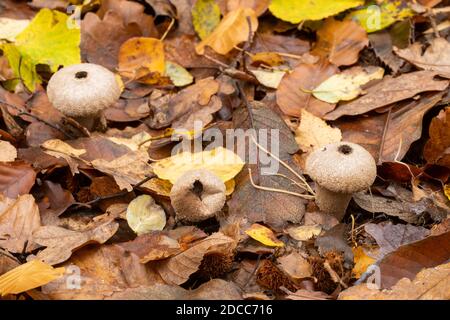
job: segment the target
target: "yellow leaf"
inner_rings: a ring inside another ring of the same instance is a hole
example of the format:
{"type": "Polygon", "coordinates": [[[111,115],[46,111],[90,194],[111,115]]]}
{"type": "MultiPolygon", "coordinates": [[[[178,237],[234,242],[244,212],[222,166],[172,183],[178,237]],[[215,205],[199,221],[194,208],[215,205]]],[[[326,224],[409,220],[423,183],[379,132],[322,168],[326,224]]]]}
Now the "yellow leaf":
{"type": "Polygon", "coordinates": [[[272,71],[262,70],[250,70],[250,71],[257,79],[261,84],[269,88],[277,89],[282,79],[286,73],[283,71],[276,70],[272,71]]]}
{"type": "Polygon", "coordinates": [[[293,23],[298,23],[305,20],[319,20],[336,14],[351,8],[353,8],[364,4],[364,0],[286,0],[272,0],[269,9],[273,15],[285,21],[293,23]]]}
{"type": "Polygon", "coordinates": [[[395,22],[413,16],[414,12],[409,6],[407,2],[399,0],[391,1],[393,0],[385,0],[379,5],[370,5],[359,10],[356,10],[350,13],[346,18],[358,21],[363,28],[369,33],[381,30],[389,26],[395,22]]]}
{"type": "Polygon", "coordinates": [[[254,11],[249,8],[239,8],[229,12],[222,20],[215,30],[210,35],[195,47],[196,53],[201,55],[204,54],[205,46],[208,46],[218,53],[224,55],[231,51],[234,47],[240,43],[248,40],[250,29],[247,20],[247,16],[250,20],[251,28],[252,33],[256,31],[258,27],[258,20],[254,11]]]}
{"type": "Polygon", "coordinates": [[[287,229],[288,234],[294,239],[300,241],[306,241],[320,234],[323,228],[319,225],[306,225],[308,226],[291,227],[287,229]]]}
{"type": "Polygon", "coordinates": [[[149,84],[153,84],[158,83],[160,77],[164,75],[165,71],[165,59],[163,42],[158,39],[143,37],[136,37],[128,40],[121,45],[118,57],[118,65],[120,75],[126,78],[139,80],[141,82],[149,84]]]}
{"type": "Polygon", "coordinates": [[[187,171],[198,169],[205,169],[210,171],[219,177],[220,177],[223,182],[227,182],[236,176],[241,170],[244,164],[243,160],[233,152],[223,147],[219,147],[212,150],[195,153],[183,152],[168,158],[164,159],[152,164],[154,173],[161,179],[169,180],[172,184],[176,182],[177,179],[187,171]]]}
{"type": "Polygon", "coordinates": [[[378,79],[382,79],[384,75],[384,69],[380,67],[370,67],[366,68],[358,67],[353,67],[355,68],[348,69],[341,73],[332,76],[323,82],[312,91],[313,95],[318,99],[333,104],[342,101],[348,101],[353,99],[362,93],[361,86],[372,80],[378,79]]]}
{"type": "Polygon", "coordinates": [[[191,11],[192,15],[192,22],[195,30],[199,36],[202,40],[206,38],[216,28],[220,21],[220,9],[214,0],[197,0],[191,11]]]}
{"type": "Polygon", "coordinates": [[[352,248],[352,249],[354,256],[354,260],[355,264],[353,269],[352,272],[353,278],[354,276],[358,280],[364,272],[366,272],[367,268],[371,265],[376,261],[375,259],[370,257],[365,254],[364,250],[361,246],[359,247],[352,248]]]}
{"type": "Polygon", "coordinates": [[[445,186],[444,184],[444,192],[448,199],[450,200],[450,184],[446,184],[445,186]]]}
{"type": "Polygon", "coordinates": [[[58,11],[54,11],[47,9],[42,9],[22,32],[15,37],[15,43],[2,44],[0,47],[4,52],[7,57],[10,65],[17,77],[21,77],[26,87],[32,91],[34,91],[36,83],[40,83],[41,79],[37,73],[36,69],[36,65],[40,64],[49,65],[51,72],[56,72],[59,66],[65,66],[80,63],[80,29],[76,28],[69,28],[67,23],[68,17],[67,15],[58,11]]]}
{"type": "Polygon", "coordinates": [[[301,111],[301,121],[299,126],[296,130],[295,134],[295,138],[297,143],[304,152],[309,152],[321,147],[327,144],[338,142],[342,140],[342,134],[339,128],[334,128],[330,126],[323,120],[310,113],[303,108],[301,111]]]}
{"type": "Polygon", "coordinates": [[[178,64],[174,63],[175,62],[166,61],[166,65],[165,68],[166,70],[166,74],[170,79],[175,86],[180,87],[185,86],[192,83],[193,81],[193,76],[184,68],[178,64]]]}
{"type": "Polygon", "coordinates": [[[166,224],[166,216],[164,211],[159,205],[155,203],[154,199],[148,195],[141,195],[136,198],[130,202],[127,208],[126,218],[129,226],[135,232],[139,235],[150,233],[152,231],[159,231],[163,230],[166,224]]]}
{"type": "Polygon", "coordinates": [[[267,246],[276,247],[280,247],[284,246],[284,243],[276,238],[272,230],[266,227],[259,224],[252,224],[252,226],[244,232],[247,234],[247,235],[256,240],[267,246]]]}
{"type": "Polygon", "coordinates": [[[255,63],[260,63],[264,64],[268,66],[278,66],[282,64],[283,64],[284,60],[278,53],[272,52],[260,52],[250,56],[254,64],[255,63]]]}
{"type": "Polygon", "coordinates": [[[52,266],[38,260],[33,260],[21,265],[0,276],[0,295],[3,296],[10,294],[18,294],[44,285],[63,276],[65,269],[64,267],[54,269],[52,266]]]}

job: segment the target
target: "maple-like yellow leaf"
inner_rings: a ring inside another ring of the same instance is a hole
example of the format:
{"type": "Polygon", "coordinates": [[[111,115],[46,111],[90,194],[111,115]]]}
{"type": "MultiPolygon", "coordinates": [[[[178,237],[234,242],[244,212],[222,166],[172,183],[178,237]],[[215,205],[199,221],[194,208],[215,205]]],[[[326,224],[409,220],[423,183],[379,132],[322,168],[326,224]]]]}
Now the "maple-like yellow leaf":
{"type": "Polygon", "coordinates": [[[18,294],[44,285],[63,276],[65,271],[65,267],[58,268],[54,268],[50,265],[38,260],[33,260],[21,265],[0,276],[0,295],[3,296],[10,294],[18,294]]]}
{"type": "Polygon", "coordinates": [[[15,42],[0,45],[0,49],[4,51],[10,66],[18,78],[20,77],[27,88],[34,92],[36,84],[42,81],[36,70],[36,65],[40,64],[49,65],[51,72],[56,72],[60,66],[65,66],[80,63],[81,59],[79,46],[81,37],[79,28],[72,28],[68,26],[68,15],[55,10],[41,9],[38,13],[23,31],[15,37],[15,42]]]}
{"type": "Polygon", "coordinates": [[[120,75],[126,78],[139,80],[141,82],[149,84],[153,84],[158,83],[159,79],[165,74],[165,63],[164,46],[162,41],[156,38],[140,37],[136,37],[128,40],[121,45],[118,57],[118,66],[120,75]]]}
{"type": "Polygon", "coordinates": [[[220,22],[220,9],[214,0],[197,0],[194,5],[191,12],[192,14],[192,22],[195,30],[201,39],[205,39],[209,34],[211,34],[220,22]]]}
{"type": "Polygon", "coordinates": [[[364,4],[364,0],[287,0],[272,0],[269,9],[273,15],[282,20],[294,23],[298,23],[305,20],[320,20],[327,17],[335,15],[348,9],[356,7],[364,4]]]}
{"type": "Polygon", "coordinates": [[[231,11],[225,16],[217,27],[212,33],[196,46],[195,51],[200,55],[204,54],[205,47],[208,46],[218,53],[224,55],[231,51],[234,47],[240,43],[248,40],[250,31],[250,27],[247,19],[250,19],[251,30],[254,34],[258,27],[258,20],[254,11],[249,8],[238,8],[238,9],[231,11]]]}
{"type": "Polygon", "coordinates": [[[188,152],[183,152],[168,158],[163,159],[157,162],[152,164],[154,173],[161,179],[169,180],[172,184],[176,182],[177,179],[187,171],[199,169],[206,169],[218,176],[224,183],[234,178],[242,169],[244,165],[244,161],[235,153],[223,147],[219,147],[212,150],[194,153],[188,152]]]}
{"type": "Polygon", "coordinates": [[[284,243],[278,239],[277,239],[272,230],[262,225],[254,223],[249,229],[248,228],[245,232],[247,235],[261,243],[267,246],[276,247],[280,247],[284,246],[284,243]]]}
{"type": "Polygon", "coordinates": [[[366,272],[367,268],[371,265],[376,261],[375,259],[367,255],[366,254],[361,246],[353,248],[352,249],[354,256],[354,260],[355,264],[352,271],[352,275],[357,279],[359,279],[364,272],[366,272]]]}

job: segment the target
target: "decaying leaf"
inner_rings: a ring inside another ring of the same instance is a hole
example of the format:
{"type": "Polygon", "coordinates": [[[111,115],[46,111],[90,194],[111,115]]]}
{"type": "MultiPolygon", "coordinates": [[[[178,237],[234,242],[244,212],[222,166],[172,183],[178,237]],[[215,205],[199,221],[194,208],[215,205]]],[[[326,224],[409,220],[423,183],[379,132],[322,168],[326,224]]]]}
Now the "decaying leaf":
{"type": "Polygon", "coordinates": [[[0,276],[0,293],[2,297],[9,294],[18,294],[44,285],[63,276],[65,270],[64,266],[56,269],[49,265],[38,260],[33,260],[22,265],[0,276]]]}
{"type": "Polygon", "coordinates": [[[115,234],[119,226],[115,221],[109,221],[90,230],[82,232],[74,231],[59,227],[53,226],[43,226],[33,232],[33,241],[47,248],[37,254],[36,259],[43,261],[51,265],[59,264],[69,259],[74,251],[90,243],[104,243],[115,234]]]}
{"type": "Polygon", "coordinates": [[[429,129],[430,138],[426,144],[423,152],[425,159],[428,161],[426,162],[438,164],[445,166],[450,167],[450,129],[450,108],[446,108],[439,113],[436,117],[432,119],[429,129]]]}
{"type": "Polygon", "coordinates": [[[219,23],[220,21],[220,9],[214,0],[197,0],[194,5],[192,9],[192,21],[194,29],[202,40],[212,33],[219,23]]]}
{"type": "Polygon", "coordinates": [[[222,234],[219,232],[213,234],[207,238],[197,242],[189,249],[175,256],[160,262],[159,261],[156,269],[161,276],[167,283],[180,285],[187,281],[191,274],[197,271],[205,255],[211,252],[232,252],[237,244],[235,240],[222,234]]]}
{"type": "Polygon", "coordinates": [[[348,101],[353,99],[360,95],[363,91],[361,86],[372,80],[381,79],[384,74],[384,69],[379,67],[371,67],[367,68],[356,67],[348,69],[341,73],[330,77],[313,90],[313,95],[318,99],[330,103],[336,103],[340,101],[348,101]]]}
{"type": "Polygon", "coordinates": [[[28,164],[22,161],[13,161],[15,162],[0,163],[0,192],[4,195],[10,198],[15,198],[19,195],[23,195],[27,194],[35,183],[36,174],[32,167],[28,164]]]}
{"type": "Polygon", "coordinates": [[[166,224],[166,216],[164,210],[158,205],[157,205],[152,197],[148,195],[141,195],[129,203],[127,210],[127,215],[126,215],[128,224],[134,232],[135,231],[139,236],[145,234],[155,230],[162,230],[166,224]]]}
{"type": "Polygon", "coordinates": [[[367,268],[371,265],[377,261],[373,258],[369,256],[364,252],[364,248],[360,246],[351,249],[353,250],[355,264],[352,270],[352,276],[357,279],[359,279],[364,272],[366,272],[367,268]]]}
{"type": "Polygon", "coordinates": [[[306,241],[313,238],[314,237],[319,236],[322,231],[322,227],[319,225],[304,225],[306,226],[290,227],[286,230],[288,232],[289,236],[296,240],[301,241],[306,241]]]}
{"type": "Polygon", "coordinates": [[[197,45],[195,49],[198,54],[204,54],[205,47],[208,46],[218,53],[224,55],[231,51],[235,46],[244,41],[247,41],[251,30],[251,32],[256,32],[258,25],[258,20],[254,11],[249,8],[239,8],[228,13],[222,20],[215,30],[206,37],[202,42],[197,45]],[[250,21],[250,27],[247,21],[248,18],[250,21]]]}
{"type": "Polygon", "coordinates": [[[41,225],[39,209],[35,202],[34,197],[28,194],[20,196],[16,199],[11,199],[4,196],[0,196],[0,247],[15,253],[30,252],[38,247],[34,241],[32,235],[41,225]]]}
{"type": "Polygon", "coordinates": [[[265,245],[273,247],[280,247],[285,246],[283,242],[277,239],[273,232],[273,231],[266,227],[259,224],[253,224],[250,228],[245,231],[246,234],[252,238],[260,242],[265,245]]]}
{"type": "Polygon", "coordinates": [[[310,113],[304,109],[301,109],[301,121],[299,126],[295,132],[295,136],[296,141],[300,147],[303,152],[310,152],[327,144],[334,143],[341,141],[342,137],[340,129],[329,126],[326,122],[310,113]]]}
{"type": "Polygon", "coordinates": [[[378,290],[370,287],[366,284],[361,284],[350,288],[340,293],[339,300],[446,300],[450,299],[450,262],[433,268],[424,269],[418,273],[416,277],[412,280],[404,278],[400,280],[389,290],[378,290]]]}

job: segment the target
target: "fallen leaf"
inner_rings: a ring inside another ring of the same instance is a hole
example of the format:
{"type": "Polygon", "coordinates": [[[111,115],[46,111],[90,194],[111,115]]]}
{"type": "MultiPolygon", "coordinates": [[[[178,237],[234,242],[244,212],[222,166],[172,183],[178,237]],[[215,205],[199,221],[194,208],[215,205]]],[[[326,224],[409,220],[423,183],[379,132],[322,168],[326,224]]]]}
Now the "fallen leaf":
{"type": "Polygon", "coordinates": [[[289,254],[278,258],[277,261],[281,270],[287,274],[294,279],[298,279],[307,278],[312,276],[312,268],[307,259],[300,254],[295,251],[289,254]]]}
{"type": "Polygon", "coordinates": [[[17,157],[17,151],[16,149],[10,142],[1,140],[0,143],[0,162],[10,162],[14,161],[17,157]]]}
{"type": "Polygon", "coordinates": [[[368,267],[377,261],[375,259],[371,257],[366,254],[363,247],[360,246],[352,248],[352,249],[354,256],[354,260],[355,264],[352,270],[352,276],[357,279],[359,279],[363,273],[365,273],[368,267]]]}
{"type": "Polygon", "coordinates": [[[371,5],[351,12],[346,18],[359,22],[364,29],[369,33],[378,31],[386,28],[394,23],[394,22],[403,20],[414,15],[414,11],[409,6],[407,1],[400,0],[388,1],[382,1],[378,6],[371,5]]]}
{"type": "Polygon", "coordinates": [[[158,262],[157,263],[156,269],[160,275],[167,283],[180,285],[187,281],[190,275],[197,271],[205,255],[211,252],[232,252],[236,246],[236,241],[231,238],[226,236],[219,232],[217,232],[206,238],[195,243],[192,247],[181,253],[165,260],[158,262]]]}
{"type": "Polygon", "coordinates": [[[65,210],[75,203],[75,200],[71,192],[62,188],[60,184],[48,180],[43,182],[42,190],[44,194],[44,196],[38,204],[42,222],[42,225],[49,225],[55,223],[60,215],[64,213],[65,210]]]}
{"type": "Polygon", "coordinates": [[[394,48],[394,51],[397,55],[420,68],[426,70],[434,71],[446,76],[447,78],[450,77],[450,66],[448,62],[450,59],[450,44],[445,38],[436,38],[431,40],[430,44],[424,51],[420,42],[413,43],[410,47],[403,49],[394,48]]]}
{"type": "Polygon", "coordinates": [[[302,108],[309,112],[317,116],[321,117],[327,113],[334,109],[334,105],[316,99],[311,93],[314,88],[331,76],[339,72],[337,67],[323,60],[313,64],[299,64],[291,73],[284,76],[279,85],[276,94],[276,100],[278,105],[285,115],[300,117],[302,108]]]}
{"type": "Polygon", "coordinates": [[[51,265],[59,264],[69,259],[73,252],[90,243],[104,243],[112,237],[116,232],[119,226],[115,221],[110,221],[92,229],[82,232],[74,231],[55,226],[43,226],[33,232],[33,239],[37,244],[47,247],[36,255],[36,259],[43,261],[51,265]]]}
{"type": "Polygon", "coordinates": [[[0,247],[14,253],[30,252],[38,247],[32,237],[33,232],[41,226],[41,222],[38,208],[32,195],[26,194],[28,195],[22,195],[15,199],[14,200],[0,195],[0,247]]]}
{"type": "Polygon", "coordinates": [[[256,78],[261,84],[269,88],[277,89],[282,79],[286,73],[284,71],[272,70],[274,71],[258,70],[249,70],[256,78]]]}
{"type": "Polygon", "coordinates": [[[371,235],[376,241],[380,248],[378,259],[395,250],[401,246],[426,238],[430,233],[428,229],[411,225],[407,225],[399,224],[395,225],[390,222],[386,223],[377,224],[369,223],[364,226],[365,231],[371,235]]]}
{"type": "Polygon", "coordinates": [[[301,109],[301,121],[298,127],[295,132],[295,139],[298,144],[303,152],[310,152],[323,146],[327,144],[334,143],[338,142],[342,140],[342,135],[340,129],[329,126],[326,122],[310,113],[304,109],[301,109]]]}
{"type": "Polygon", "coordinates": [[[283,242],[277,239],[272,230],[262,225],[258,224],[252,224],[250,228],[246,230],[245,231],[246,234],[252,238],[258,241],[267,246],[276,247],[280,247],[285,246],[283,242]]]}
{"type": "Polygon", "coordinates": [[[364,29],[354,21],[349,20],[339,21],[329,17],[325,22],[321,28],[317,31],[318,41],[311,53],[326,59],[333,64],[337,66],[347,65],[351,65],[357,62],[360,51],[369,44],[367,35],[364,29]]]}
{"type": "Polygon", "coordinates": [[[43,262],[36,260],[34,260],[21,265],[6,273],[0,276],[0,293],[2,297],[9,294],[18,294],[44,285],[63,276],[66,268],[55,268],[43,262]]]}
{"type": "Polygon", "coordinates": [[[381,289],[390,288],[399,280],[406,277],[412,280],[423,268],[430,268],[435,267],[443,263],[447,262],[450,255],[450,231],[443,234],[435,236],[430,236],[422,240],[404,245],[392,252],[386,255],[378,264],[380,271],[381,289]]]}
{"type": "Polygon", "coordinates": [[[394,78],[387,76],[381,81],[367,89],[367,94],[346,104],[343,104],[323,117],[327,120],[335,120],[344,115],[357,115],[365,113],[375,109],[383,107],[393,103],[413,97],[420,93],[428,91],[443,91],[448,87],[449,81],[445,80],[435,80],[436,72],[432,71],[418,71],[410,73],[394,78]]]}
{"type": "Polygon", "coordinates": [[[271,0],[227,0],[227,12],[235,10],[239,8],[250,8],[254,10],[257,16],[261,16],[267,9],[269,5],[270,1],[271,0]]]}
{"type": "Polygon", "coordinates": [[[450,108],[446,108],[443,110],[441,110],[439,114],[434,118],[433,118],[429,127],[429,134],[430,138],[425,145],[423,152],[423,154],[428,163],[432,163],[442,165],[450,168],[450,133],[449,129],[450,125],[450,108]]]}
{"type": "MultiPolygon", "coordinates": [[[[426,93],[418,100],[410,100],[393,107],[390,117],[389,125],[384,136],[384,144],[380,154],[383,133],[389,112],[368,117],[364,116],[354,117],[350,119],[343,118],[333,123],[341,130],[344,141],[348,141],[359,144],[366,148],[378,162],[394,161],[398,161],[402,159],[410,148],[411,144],[422,136],[422,123],[425,113],[441,101],[443,95],[442,91],[437,93],[426,93]]],[[[359,107],[355,103],[355,109],[359,107]]]]}
{"type": "Polygon", "coordinates": [[[159,39],[142,37],[134,37],[123,43],[120,47],[118,55],[118,67],[120,75],[126,78],[149,84],[153,84],[157,83],[159,79],[165,72],[165,60],[163,43],[159,39]]]}
{"type": "Polygon", "coordinates": [[[361,0],[342,0],[338,2],[331,0],[302,1],[289,0],[272,0],[269,9],[273,15],[281,19],[295,24],[305,20],[319,20],[339,13],[348,9],[362,5],[365,2],[361,0]]]}
{"type": "Polygon", "coordinates": [[[178,87],[182,87],[191,84],[194,80],[192,75],[185,69],[181,66],[173,62],[167,61],[166,60],[165,67],[165,75],[169,77],[173,84],[178,87]]]}
{"type": "Polygon", "coordinates": [[[247,41],[251,30],[252,33],[257,31],[258,25],[258,20],[254,11],[249,8],[239,8],[228,13],[222,20],[217,27],[211,34],[195,47],[197,54],[204,55],[205,47],[208,46],[218,53],[224,55],[231,51],[235,46],[244,41],[247,41]],[[247,20],[250,19],[250,27],[247,20]]]}
{"type": "Polygon", "coordinates": [[[28,194],[35,182],[36,174],[33,168],[28,164],[22,161],[13,161],[15,162],[0,163],[0,192],[4,195],[10,198],[15,199],[19,195],[23,195],[28,194]]]}
{"type": "Polygon", "coordinates": [[[362,68],[358,66],[346,70],[339,74],[330,77],[313,90],[313,95],[318,99],[332,104],[337,103],[340,101],[348,101],[353,99],[363,93],[361,86],[372,80],[382,79],[384,74],[384,69],[379,67],[372,67],[362,68]]]}
{"type": "Polygon", "coordinates": [[[220,9],[214,0],[197,0],[194,5],[192,9],[192,21],[194,29],[202,40],[207,38],[214,30],[220,22],[220,9]]]}
{"type": "Polygon", "coordinates": [[[15,37],[15,43],[3,44],[0,46],[4,52],[16,76],[21,78],[28,89],[34,91],[36,84],[42,81],[36,70],[36,65],[41,64],[47,64],[53,72],[57,71],[59,66],[66,66],[80,62],[80,51],[79,47],[80,39],[80,30],[76,28],[69,28],[67,22],[68,16],[63,13],[42,8],[25,29],[15,37]]]}
{"type": "Polygon", "coordinates": [[[346,225],[341,223],[335,226],[331,229],[326,231],[323,235],[319,236],[315,241],[315,246],[318,247],[319,253],[323,256],[328,252],[333,251],[342,252],[344,255],[345,262],[350,265],[353,264],[353,260],[354,258],[353,253],[350,247],[347,243],[346,238],[346,225]]]}
{"type": "Polygon", "coordinates": [[[318,225],[307,225],[309,226],[304,225],[306,226],[290,227],[286,229],[287,233],[288,231],[289,236],[296,240],[301,241],[306,241],[313,238],[314,237],[319,236],[322,231],[322,227],[318,225]]]}
{"type": "Polygon", "coordinates": [[[391,69],[394,76],[399,72],[400,68],[404,63],[404,61],[396,55],[394,54],[393,49],[394,44],[393,43],[394,39],[391,33],[385,30],[379,32],[373,33],[368,35],[370,46],[373,50],[376,56],[387,66],[391,69]]]}
{"type": "Polygon", "coordinates": [[[148,195],[140,195],[129,203],[127,210],[127,215],[126,215],[128,224],[133,231],[140,235],[146,234],[152,231],[162,230],[166,224],[166,216],[164,211],[159,205],[155,203],[154,199],[148,195]]]}
{"type": "Polygon", "coordinates": [[[242,169],[244,165],[243,160],[235,153],[223,147],[219,147],[209,151],[197,152],[198,153],[183,152],[168,158],[164,159],[152,164],[153,171],[159,178],[168,180],[173,184],[187,171],[199,169],[205,169],[215,174],[225,182],[230,180],[236,176],[242,169]]]}

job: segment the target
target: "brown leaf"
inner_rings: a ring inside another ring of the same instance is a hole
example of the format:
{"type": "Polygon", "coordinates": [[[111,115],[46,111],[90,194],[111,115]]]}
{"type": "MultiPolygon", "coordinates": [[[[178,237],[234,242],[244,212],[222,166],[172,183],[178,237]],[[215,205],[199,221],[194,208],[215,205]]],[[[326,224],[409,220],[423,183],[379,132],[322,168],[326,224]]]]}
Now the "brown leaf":
{"type": "Polygon", "coordinates": [[[329,17],[325,22],[323,26],[317,31],[318,41],[311,54],[317,55],[328,60],[333,64],[337,66],[348,65],[354,64],[358,59],[359,53],[364,47],[368,45],[368,38],[366,32],[357,22],[350,20],[339,21],[329,17]]]}
{"type": "Polygon", "coordinates": [[[390,120],[385,134],[382,154],[380,155],[380,147],[388,113],[385,113],[368,117],[363,116],[340,120],[334,124],[340,128],[344,139],[342,140],[360,144],[366,148],[372,155],[376,159],[380,162],[387,161],[401,160],[405,155],[409,149],[412,143],[420,138],[422,133],[422,122],[424,114],[438,103],[442,98],[443,92],[425,94],[418,100],[406,101],[398,106],[394,106],[390,116],[390,120]]]}
{"type": "MultiPolygon", "coordinates": [[[[250,182],[248,169],[244,167],[240,174],[236,177],[236,189],[228,203],[230,214],[247,218],[250,223],[259,222],[263,222],[276,229],[282,227],[290,221],[294,223],[299,223],[303,216],[305,207],[304,206],[305,201],[299,197],[287,194],[256,189],[250,182]]],[[[252,107],[254,126],[257,137],[261,129],[266,129],[270,133],[271,128],[277,130],[279,134],[279,140],[272,147],[269,134],[265,148],[270,151],[277,153],[279,158],[296,170],[296,165],[293,161],[291,155],[298,151],[298,146],[295,141],[291,132],[279,115],[261,103],[253,102],[252,107]]],[[[263,153],[259,153],[260,160],[260,164],[259,168],[250,163],[255,180],[258,173],[260,186],[286,190],[299,193],[303,192],[303,190],[292,184],[291,180],[275,175],[265,175],[260,173],[268,169],[268,162],[262,158],[263,153]]],[[[236,128],[246,129],[250,127],[248,114],[245,108],[242,108],[234,113],[233,120],[236,128]]],[[[292,177],[292,173],[287,170],[283,166],[279,165],[278,173],[292,177]]],[[[248,163],[248,151],[246,162],[248,163]]],[[[276,166],[275,161],[271,164],[276,166]]]]}
{"type": "Polygon", "coordinates": [[[392,70],[393,74],[397,74],[401,66],[405,63],[400,58],[393,53],[393,49],[392,38],[391,34],[385,30],[381,30],[381,31],[369,34],[368,36],[371,46],[375,53],[378,58],[392,70]]]}
{"type": "Polygon", "coordinates": [[[381,223],[377,224],[369,223],[364,226],[364,230],[374,238],[379,246],[380,250],[378,260],[401,246],[426,238],[431,233],[428,229],[407,224],[408,225],[399,224],[395,225],[390,222],[386,223],[381,223]]]}
{"type": "Polygon", "coordinates": [[[431,40],[431,44],[423,51],[421,42],[414,43],[409,47],[405,49],[401,49],[395,48],[394,50],[397,55],[418,67],[422,69],[434,71],[448,78],[450,77],[450,44],[445,38],[436,38],[431,40]]]}
{"type": "Polygon", "coordinates": [[[14,200],[0,195],[0,247],[15,253],[30,252],[38,247],[34,242],[32,238],[32,233],[39,228],[41,224],[38,207],[32,195],[23,195],[14,200]]]}
{"type": "Polygon", "coordinates": [[[72,195],[69,191],[62,188],[60,184],[52,182],[48,180],[43,182],[42,188],[44,193],[42,200],[38,203],[43,226],[45,225],[53,224],[58,217],[71,205],[75,203],[75,200],[72,195]]]}
{"type": "Polygon", "coordinates": [[[448,261],[450,254],[450,232],[445,233],[437,236],[430,236],[420,241],[414,242],[400,247],[396,250],[385,256],[379,264],[381,279],[381,288],[389,288],[401,279],[405,277],[412,280],[421,269],[426,268],[432,268],[448,261]]]}
{"type": "Polygon", "coordinates": [[[63,228],[55,226],[43,226],[33,232],[33,241],[47,248],[37,254],[36,258],[51,265],[59,264],[69,259],[74,251],[90,243],[104,243],[115,234],[119,226],[115,221],[110,221],[93,229],[82,232],[73,231],[63,228]]]}
{"type": "Polygon", "coordinates": [[[369,288],[366,284],[361,284],[350,288],[342,292],[339,296],[340,300],[450,300],[450,262],[439,266],[422,270],[417,274],[413,280],[403,278],[396,283],[390,290],[378,290],[369,288]]]}
{"type": "Polygon", "coordinates": [[[314,245],[318,247],[319,253],[323,256],[328,252],[334,251],[343,252],[346,263],[351,264],[353,263],[353,253],[350,247],[347,243],[346,238],[346,225],[341,223],[335,226],[316,239],[314,245]]]}
{"type": "Polygon", "coordinates": [[[166,127],[172,124],[172,129],[185,129],[189,131],[194,129],[194,121],[201,121],[204,126],[212,121],[212,114],[220,109],[222,105],[220,99],[215,95],[219,89],[219,83],[211,77],[203,79],[174,95],[157,96],[155,92],[151,104],[151,117],[145,122],[151,129],[158,129],[166,127]]]}
{"type": "Polygon", "coordinates": [[[301,117],[301,110],[304,109],[313,114],[320,117],[333,110],[335,105],[324,102],[313,97],[311,91],[326,79],[339,72],[337,67],[320,59],[318,63],[312,64],[299,64],[291,73],[284,76],[279,85],[276,93],[277,103],[281,110],[287,115],[301,117]]]}
{"type": "Polygon", "coordinates": [[[0,191],[7,197],[15,199],[19,195],[28,194],[35,182],[36,174],[30,165],[22,161],[15,161],[13,162],[4,163],[0,162],[0,191]]]}
{"type": "Polygon", "coordinates": [[[194,243],[192,247],[181,253],[173,257],[157,263],[156,269],[161,276],[167,283],[180,285],[187,281],[190,275],[197,271],[205,255],[211,252],[232,252],[235,248],[237,244],[233,239],[218,232],[213,234],[207,238],[194,243]]]}
{"type": "Polygon", "coordinates": [[[310,277],[312,276],[312,268],[308,261],[300,254],[294,251],[288,255],[283,256],[277,259],[279,264],[279,268],[287,274],[294,279],[298,279],[310,277]]]}
{"type": "Polygon", "coordinates": [[[367,94],[349,103],[341,105],[323,117],[327,120],[335,120],[340,117],[346,115],[356,115],[363,114],[372,110],[386,106],[393,103],[413,97],[421,92],[432,91],[443,91],[448,87],[449,81],[443,80],[435,80],[436,72],[432,71],[417,71],[399,76],[395,78],[388,76],[376,84],[367,89],[367,94]]]}
{"type": "MultiPolygon", "coordinates": [[[[227,12],[237,9],[238,8],[250,8],[254,10],[257,15],[258,16],[262,15],[267,9],[270,2],[270,0],[228,0],[227,3],[227,12]]],[[[225,15],[226,12],[221,12],[225,15]]]]}
{"type": "Polygon", "coordinates": [[[440,111],[440,113],[436,117],[432,119],[429,129],[430,138],[427,142],[424,148],[423,154],[428,163],[438,164],[443,166],[450,167],[450,108],[445,108],[445,109],[440,111]]]}
{"type": "Polygon", "coordinates": [[[150,109],[147,98],[142,98],[140,99],[121,99],[111,107],[104,110],[104,114],[107,120],[118,122],[127,122],[136,121],[145,118],[149,115],[150,109]]]}
{"type": "Polygon", "coordinates": [[[73,271],[68,273],[62,278],[47,285],[42,288],[43,292],[49,295],[51,299],[71,300],[75,299],[79,300],[84,299],[103,299],[107,297],[112,296],[114,292],[122,291],[128,288],[143,286],[153,286],[164,283],[156,272],[155,272],[147,265],[141,264],[138,258],[133,254],[125,254],[125,250],[118,246],[104,245],[103,246],[85,247],[73,254],[69,260],[61,265],[73,271]],[[74,281],[74,275],[80,275],[80,282],[74,281]],[[75,285],[80,285],[79,289],[74,290],[74,286],[67,286],[68,283],[75,285]]]}

